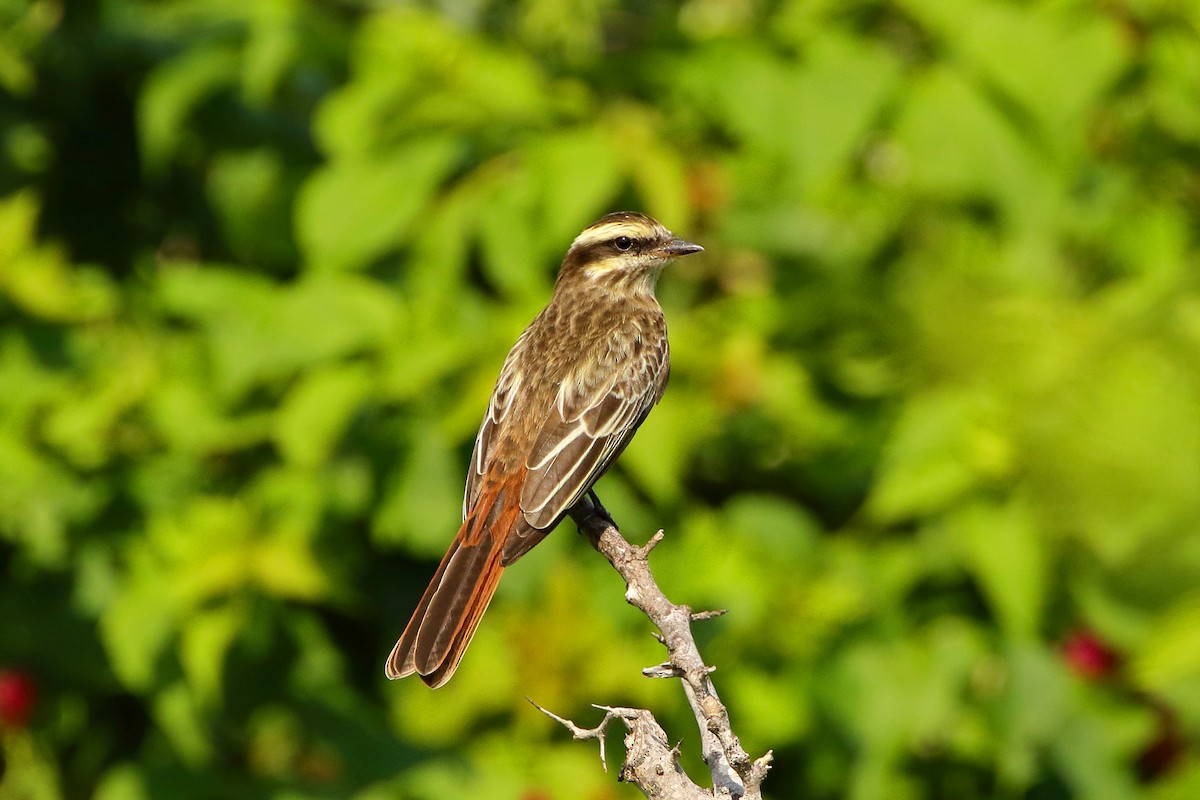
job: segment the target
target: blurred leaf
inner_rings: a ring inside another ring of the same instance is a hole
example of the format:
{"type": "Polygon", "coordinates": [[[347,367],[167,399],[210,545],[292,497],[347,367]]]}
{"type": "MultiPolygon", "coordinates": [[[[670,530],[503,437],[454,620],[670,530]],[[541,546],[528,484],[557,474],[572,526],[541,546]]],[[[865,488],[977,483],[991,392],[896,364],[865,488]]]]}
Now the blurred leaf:
{"type": "Polygon", "coordinates": [[[85,468],[96,468],[103,464],[118,446],[112,439],[123,417],[139,405],[152,390],[159,373],[159,366],[151,354],[135,341],[122,341],[115,336],[108,349],[117,352],[111,363],[101,365],[94,376],[74,389],[52,410],[48,411],[43,428],[45,439],[72,463],[85,468]]]}
{"type": "Polygon", "coordinates": [[[448,444],[433,426],[416,425],[412,431],[411,448],[403,466],[389,479],[371,528],[379,542],[410,541],[413,552],[439,558],[461,523],[462,495],[462,475],[466,464],[458,464],[448,444]]]}
{"type": "Polygon", "coordinates": [[[519,297],[536,296],[544,292],[544,282],[538,274],[538,243],[542,240],[531,207],[536,194],[534,185],[527,174],[518,173],[506,176],[503,202],[491,204],[484,209],[480,225],[480,242],[487,276],[497,287],[503,295],[519,297]]]}
{"type": "Polygon", "coordinates": [[[985,501],[978,501],[950,514],[945,522],[952,537],[961,541],[969,568],[979,582],[1004,631],[1014,640],[1032,639],[1040,629],[1047,591],[1047,548],[1041,537],[1035,520],[1026,506],[1018,501],[999,506],[985,501]]]}
{"type": "Polygon", "coordinates": [[[70,265],[61,249],[37,243],[36,230],[39,207],[36,197],[30,193],[20,193],[0,200],[0,293],[30,314],[47,320],[60,321],[83,321],[104,319],[114,313],[118,302],[115,290],[104,274],[98,270],[70,265]]]}
{"type": "Polygon", "coordinates": [[[343,368],[314,371],[301,380],[287,395],[276,414],[275,437],[287,460],[306,466],[315,466],[328,460],[340,436],[371,387],[371,375],[360,366],[353,365],[343,368]]]}
{"type": "Polygon", "coordinates": [[[120,681],[131,689],[144,691],[149,688],[156,672],[158,659],[171,637],[177,610],[163,576],[157,569],[148,546],[135,544],[128,554],[129,570],[111,603],[100,618],[100,631],[112,668],[120,681]]]}
{"type": "Polygon", "coordinates": [[[0,86],[15,97],[29,94],[36,84],[34,54],[45,38],[57,28],[63,16],[61,7],[52,2],[12,2],[0,7],[0,86]]]}
{"type": "Polygon", "coordinates": [[[552,104],[573,101],[572,91],[552,92],[536,62],[519,49],[499,47],[427,11],[411,7],[386,9],[366,18],[355,41],[354,80],[324,103],[316,123],[316,132],[323,149],[333,157],[360,162],[369,154],[384,155],[413,135],[428,131],[477,131],[487,138],[501,131],[544,125],[552,104]]]}
{"type": "Polygon", "coordinates": [[[307,543],[283,531],[262,539],[251,552],[251,565],[256,582],[270,595],[282,598],[313,602],[323,599],[329,595],[329,580],[326,572],[307,543]]]}
{"type": "Polygon", "coordinates": [[[433,197],[438,186],[455,164],[460,148],[454,140],[442,136],[415,141],[384,156],[372,158],[357,157],[336,159],[313,176],[304,188],[297,203],[295,224],[306,262],[314,270],[360,269],[369,266],[372,261],[406,243],[412,236],[412,225],[433,197]]]}
{"type": "Polygon", "coordinates": [[[1006,785],[1028,786],[1038,775],[1037,754],[1040,748],[1061,732],[1071,715],[1071,700],[1070,685],[1065,668],[1055,661],[1048,649],[1032,644],[1018,642],[1010,651],[997,677],[1002,683],[1003,692],[999,697],[997,770],[999,779],[1006,785]]]}
{"type": "Polygon", "coordinates": [[[330,359],[378,348],[396,332],[402,317],[396,296],[374,281],[359,276],[330,274],[312,275],[290,286],[276,286],[259,278],[219,269],[175,268],[162,273],[162,292],[169,309],[201,324],[210,338],[217,389],[234,398],[255,385],[285,378],[301,368],[330,359]]]}
{"type": "Polygon", "coordinates": [[[621,166],[632,167],[635,175],[639,172],[637,164],[630,165],[622,156],[620,141],[599,127],[583,127],[556,132],[532,141],[529,150],[532,171],[544,181],[536,195],[542,209],[542,218],[538,238],[541,254],[549,260],[566,253],[566,247],[582,227],[609,210],[608,205],[620,186],[621,166]]]}
{"type": "Polygon", "coordinates": [[[63,796],[58,773],[49,753],[42,748],[31,732],[23,730],[5,731],[4,743],[5,769],[0,778],[0,796],[17,800],[57,800],[63,796]]]}
{"type": "Polygon", "coordinates": [[[960,73],[944,68],[934,68],[913,85],[895,131],[896,141],[904,155],[908,175],[914,188],[941,197],[993,200],[1000,204],[999,211],[1008,218],[1029,224],[1042,224],[1057,195],[1055,188],[1049,184],[1047,171],[1039,164],[1008,121],[960,73]]]}
{"type": "Polygon", "coordinates": [[[804,62],[792,87],[793,94],[777,112],[786,115],[776,134],[784,137],[793,136],[785,144],[804,184],[806,194],[815,197],[822,188],[850,166],[851,159],[863,148],[868,130],[876,122],[898,78],[898,66],[886,50],[864,44],[860,39],[826,34],[813,40],[806,49],[804,62]]]}
{"type": "Polygon", "coordinates": [[[885,522],[943,509],[979,482],[979,477],[971,462],[971,433],[982,413],[980,397],[965,393],[942,391],[915,396],[910,399],[897,421],[883,458],[881,472],[870,499],[870,507],[874,515],[885,522]]]}
{"type": "Polygon", "coordinates": [[[1194,593],[1179,598],[1163,615],[1150,626],[1134,657],[1131,668],[1137,683],[1153,691],[1161,691],[1185,681],[1194,685],[1200,682],[1200,596],[1194,593]]]}
{"type": "Polygon", "coordinates": [[[243,57],[245,66],[242,75],[242,86],[251,103],[265,104],[279,88],[287,73],[304,54],[298,29],[301,27],[300,15],[306,13],[313,14],[321,23],[330,24],[330,19],[317,17],[318,9],[308,5],[282,0],[266,0],[252,6],[256,13],[250,28],[250,34],[243,57]]]}
{"type": "Polygon", "coordinates": [[[149,796],[144,778],[139,767],[132,764],[121,764],[109,770],[100,781],[93,796],[94,800],[148,800],[149,796]]]}
{"type": "Polygon", "coordinates": [[[161,175],[173,159],[191,142],[189,126],[191,115],[213,94],[234,84],[239,68],[237,53],[232,49],[214,46],[187,50],[177,57],[160,65],[151,72],[141,93],[138,110],[138,128],[141,153],[146,170],[151,175],[161,175]]]}
{"type": "MultiPolygon", "coordinates": [[[[1068,134],[1080,135],[1086,121],[1085,114],[1125,64],[1127,46],[1116,21],[1103,15],[1080,14],[1066,6],[1047,5],[1025,9],[989,0],[961,3],[944,0],[908,0],[904,3],[921,19],[929,21],[948,42],[982,69],[987,77],[1018,102],[1040,124],[1043,134],[1052,141],[1068,134]]],[[[1058,143],[1065,149],[1070,141],[1058,143]]]]}
{"type": "Polygon", "coordinates": [[[212,744],[205,725],[200,717],[190,693],[182,681],[173,684],[158,694],[153,707],[154,719],[174,750],[185,763],[195,767],[203,766],[211,761],[213,754],[212,744]]]}
{"type": "Polygon", "coordinates": [[[743,671],[724,682],[729,686],[730,698],[727,702],[731,708],[737,708],[739,712],[739,736],[747,747],[762,747],[751,743],[760,742],[772,742],[781,743],[801,739],[812,727],[812,709],[795,704],[794,676],[773,676],[747,671],[743,671]],[[788,713],[778,713],[781,708],[786,708],[788,713]]]}
{"type": "Polygon", "coordinates": [[[688,404],[677,395],[667,392],[639,430],[636,438],[620,459],[621,466],[631,474],[639,486],[650,494],[658,504],[672,503],[680,496],[681,488],[678,478],[684,471],[691,452],[689,445],[690,434],[707,426],[703,414],[705,410],[702,406],[688,404]]]}
{"type": "Polygon", "coordinates": [[[1200,105],[1197,101],[1200,96],[1200,46],[1193,35],[1164,29],[1150,41],[1148,59],[1152,73],[1149,89],[1149,99],[1153,112],[1162,125],[1181,138],[1194,143],[1200,141],[1200,105]]]}
{"type": "Polygon", "coordinates": [[[1185,526],[1200,513],[1200,495],[1192,490],[1200,484],[1200,417],[1194,399],[1199,394],[1191,373],[1155,344],[1120,335],[1121,342],[1095,343],[1069,374],[1064,374],[1056,394],[1038,407],[1028,421],[1028,464],[1031,493],[1066,531],[1081,538],[1093,552],[1112,566],[1129,560],[1143,548],[1185,526]]]}
{"type": "Polygon", "coordinates": [[[70,473],[32,451],[24,441],[0,431],[0,533],[9,540],[21,543],[26,554],[34,563],[46,565],[62,565],[68,553],[67,534],[68,524],[75,519],[88,516],[99,503],[101,487],[90,486],[74,481],[70,473]]]}
{"type": "Polygon", "coordinates": [[[180,659],[190,688],[199,702],[208,707],[220,699],[223,686],[222,673],[226,654],[243,623],[243,614],[241,609],[235,606],[228,606],[202,612],[188,619],[183,630],[180,645],[180,659]]]}
{"type": "Polygon", "coordinates": [[[1186,800],[1194,796],[1196,792],[1200,791],[1200,765],[1190,761],[1180,765],[1145,789],[1142,796],[1150,800],[1186,800]]]}
{"type": "Polygon", "coordinates": [[[269,265],[286,264],[295,260],[296,255],[292,232],[292,211],[290,203],[293,193],[292,181],[278,155],[263,148],[255,151],[218,154],[214,159],[208,176],[207,193],[216,212],[220,215],[224,233],[237,256],[247,262],[269,265]]]}
{"type": "Polygon", "coordinates": [[[726,525],[762,550],[764,556],[787,560],[800,560],[812,556],[818,544],[819,526],[802,508],[788,499],[744,493],[732,499],[725,505],[726,525]]]}
{"type": "Polygon", "coordinates": [[[1098,704],[1080,707],[1071,721],[1053,742],[1052,751],[1065,772],[1068,785],[1081,796],[1115,800],[1139,796],[1138,788],[1125,765],[1135,756],[1137,746],[1146,740],[1149,733],[1148,715],[1129,708],[1124,709],[1098,704]]]}
{"type": "MultiPolygon", "coordinates": [[[[407,270],[407,285],[416,329],[422,331],[434,330],[437,334],[437,340],[444,349],[454,342],[440,335],[447,314],[460,306],[463,299],[461,289],[479,214],[484,197],[475,185],[454,187],[435,207],[430,208],[422,226],[416,231],[407,270]]],[[[428,352],[423,347],[417,352],[428,352]]]]}

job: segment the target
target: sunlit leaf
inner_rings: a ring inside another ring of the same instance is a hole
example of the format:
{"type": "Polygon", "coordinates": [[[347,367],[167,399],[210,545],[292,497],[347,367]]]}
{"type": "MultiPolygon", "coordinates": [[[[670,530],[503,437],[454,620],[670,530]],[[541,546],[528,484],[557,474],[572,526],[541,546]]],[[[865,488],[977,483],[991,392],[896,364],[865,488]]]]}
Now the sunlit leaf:
{"type": "Polygon", "coordinates": [[[436,137],[410,143],[384,156],[370,158],[358,157],[335,160],[311,178],[299,197],[296,210],[295,227],[307,265],[316,270],[360,269],[369,266],[373,260],[411,240],[413,224],[452,167],[460,149],[456,141],[448,137],[436,137]]]}
{"type": "Polygon", "coordinates": [[[226,654],[243,622],[243,612],[235,606],[224,606],[197,614],[188,619],[180,640],[180,660],[191,690],[201,703],[212,704],[218,701],[223,687],[223,671],[226,654]]]}
{"type": "Polygon", "coordinates": [[[291,390],[276,415],[275,436],[285,456],[299,464],[311,466],[321,463],[329,458],[339,436],[368,391],[371,380],[370,374],[360,367],[352,367],[314,371],[291,390]]]}
{"type": "Polygon", "coordinates": [[[1039,630],[1047,593],[1048,571],[1048,549],[1037,523],[1026,506],[1017,501],[1001,508],[986,502],[977,502],[950,515],[944,523],[963,549],[968,567],[980,583],[1003,629],[1015,638],[1032,638],[1039,630]]]}
{"type": "Polygon", "coordinates": [[[877,480],[870,502],[872,512],[885,521],[943,509],[979,482],[979,476],[971,463],[970,450],[971,430],[980,413],[976,398],[965,394],[936,392],[912,398],[898,420],[885,453],[880,476],[877,480]]]}
{"type": "Polygon", "coordinates": [[[213,747],[195,702],[187,687],[181,682],[176,682],[158,694],[153,705],[154,719],[176,753],[184,762],[197,767],[208,763],[213,755],[213,747]]]}

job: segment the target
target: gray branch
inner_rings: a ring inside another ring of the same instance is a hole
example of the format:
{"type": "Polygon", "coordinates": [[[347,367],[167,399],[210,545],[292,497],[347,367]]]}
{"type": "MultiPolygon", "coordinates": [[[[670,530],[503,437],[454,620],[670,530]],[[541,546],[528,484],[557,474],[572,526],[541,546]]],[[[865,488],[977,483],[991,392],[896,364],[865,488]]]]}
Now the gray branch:
{"type": "Polygon", "coordinates": [[[569,729],[577,739],[598,738],[601,742],[609,721],[619,719],[626,725],[626,757],[619,777],[636,785],[651,800],[710,800],[714,798],[761,800],[761,785],[771,765],[772,752],[752,760],[732,730],[728,713],[718,696],[710,676],[715,668],[705,665],[691,632],[692,621],[709,618],[724,612],[693,613],[689,606],[672,604],[658,586],[649,568],[648,555],[664,538],[661,530],[643,547],[636,547],[624,539],[605,510],[591,499],[586,498],[569,511],[580,530],[626,581],[625,599],[644,613],[660,630],[660,640],[668,650],[668,661],[643,671],[649,677],[679,677],[700,731],[702,753],[711,773],[713,788],[707,789],[695,784],[679,766],[679,748],[671,745],[663,729],[648,710],[601,707],[607,714],[598,727],[589,730],[542,710],[569,729]]]}

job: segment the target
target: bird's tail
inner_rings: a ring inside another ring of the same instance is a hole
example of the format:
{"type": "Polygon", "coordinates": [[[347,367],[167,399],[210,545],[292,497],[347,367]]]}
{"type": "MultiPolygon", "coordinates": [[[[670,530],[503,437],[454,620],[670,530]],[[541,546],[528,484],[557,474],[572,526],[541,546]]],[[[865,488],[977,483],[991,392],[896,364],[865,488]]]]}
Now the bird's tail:
{"type": "Polygon", "coordinates": [[[397,679],[415,673],[430,687],[436,688],[447,682],[454,673],[490,602],[504,569],[502,561],[504,544],[519,515],[519,491],[509,493],[510,486],[500,485],[486,488],[456,535],[404,631],[387,660],[385,671],[388,678],[397,679]]]}

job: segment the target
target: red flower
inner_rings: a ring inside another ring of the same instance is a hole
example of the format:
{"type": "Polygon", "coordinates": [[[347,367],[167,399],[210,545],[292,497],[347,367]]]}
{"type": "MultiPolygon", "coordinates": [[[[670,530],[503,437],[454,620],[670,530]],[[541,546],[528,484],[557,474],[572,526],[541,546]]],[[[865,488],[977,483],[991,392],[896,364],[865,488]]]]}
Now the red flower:
{"type": "Polygon", "coordinates": [[[37,698],[37,688],[35,682],[27,673],[13,669],[0,670],[0,726],[19,728],[25,727],[33,713],[37,698]]]}
{"type": "Polygon", "coordinates": [[[1063,657],[1071,670],[1082,677],[1093,680],[1107,676],[1117,667],[1119,660],[1118,654],[1095,634],[1088,631],[1080,630],[1069,634],[1062,644],[1063,657]]]}

